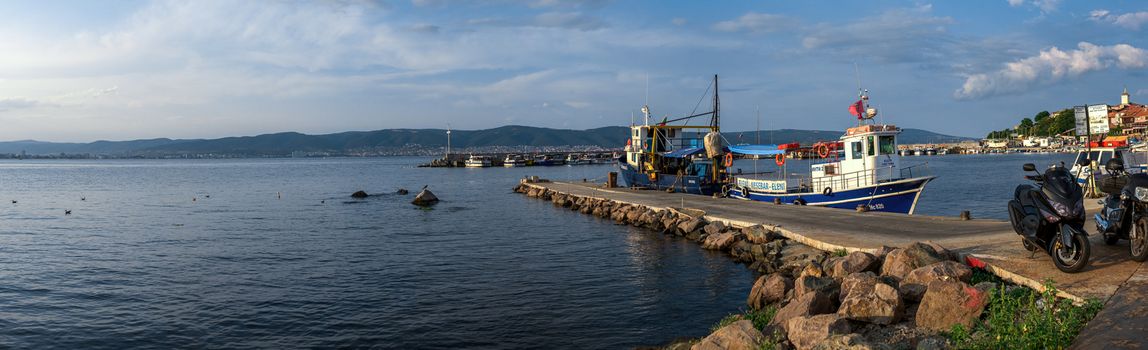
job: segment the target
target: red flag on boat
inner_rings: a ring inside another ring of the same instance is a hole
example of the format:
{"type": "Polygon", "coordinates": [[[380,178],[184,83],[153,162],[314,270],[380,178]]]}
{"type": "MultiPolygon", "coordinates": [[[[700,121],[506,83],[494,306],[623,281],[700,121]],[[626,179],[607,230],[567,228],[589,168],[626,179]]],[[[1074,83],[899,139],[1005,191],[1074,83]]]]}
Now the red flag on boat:
{"type": "Polygon", "coordinates": [[[858,119],[862,119],[864,114],[864,107],[863,100],[859,100],[850,106],[849,110],[851,114],[855,115],[858,119]]]}

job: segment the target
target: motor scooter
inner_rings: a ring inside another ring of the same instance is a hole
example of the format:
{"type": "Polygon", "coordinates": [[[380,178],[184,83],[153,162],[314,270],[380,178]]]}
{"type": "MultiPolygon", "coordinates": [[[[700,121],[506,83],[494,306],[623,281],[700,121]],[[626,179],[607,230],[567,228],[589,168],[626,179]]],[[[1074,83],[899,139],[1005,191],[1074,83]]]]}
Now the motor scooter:
{"type": "Polygon", "coordinates": [[[1085,220],[1083,202],[1083,192],[1076,180],[1063,165],[1053,165],[1042,174],[1036,171],[1036,166],[1030,163],[1022,165],[1025,172],[1035,172],[1035,175],[1025,175],[1025,178],[1035,182],[1030,185],[1019,185],[1014,192],[1014,198],[1008,202],[1008,206],[1010,221],[1016,233],[1022,237],[1022,243],[1027,250],[1034,253],[1038,250],[1042,250],[1051,256],[1056,267],[1062,271],[1071,273],[1080,271],[1087,265],[1090,253],[1090,247],[1087,234],[1083,228],[1085,220]]]}

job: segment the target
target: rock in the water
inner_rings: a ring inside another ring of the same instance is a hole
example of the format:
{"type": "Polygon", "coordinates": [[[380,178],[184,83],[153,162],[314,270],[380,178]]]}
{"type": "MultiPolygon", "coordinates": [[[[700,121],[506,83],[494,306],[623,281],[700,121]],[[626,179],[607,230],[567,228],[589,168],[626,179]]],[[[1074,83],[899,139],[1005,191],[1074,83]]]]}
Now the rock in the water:
{"type": "Polygon", "coordinates": [[[972,270],[965,265],[952,261],[943,261],[915,269],[909,272],[901,282],[900,287],[901,292],[907,299],[917,301],[921,300],[929,283],[937,279],[948,278],[968,282],[972,274],[972,270]]]}
{"type": "Polygon", "coordinates": [[[425,188],[417,194],[412,203],[419,206],[430,206],[435,204],[440,200],[432,192],[425,188]]]}
{"type": "Polygon", "coordinates": [[[838,310],[838,314],[848,319],[876,324],[889,325],[899,322],[904,314],[904,304],[897,289],[879,281],[870,271],[865,273],[858,273],[848,276],[843,283],[841,305],[838,310]],[[848,288],[844,285],[848,283],[848,288]]]}
{"type": "Polygon", "coordinates": [[[753,350],[758,348],[758,344],[765,339],[764,335],[758,330],[754,326],[752,322],[748,320],[741,320],[732,323],[714,332],[693,346],[690,350],[753,350]]]}
{"type": "Polygon", "coordinates": [[[832,313],[837,309],[829,295],[819,291],[815,291],[796,297],[778,311],[769,325],[781,325],[787,328],[787,323],[791,318],[832,313]]]}
{"type": "Polygon", "coordinates": [[[936,280],[929,283],[925,294],[916,313],[916,326],[939,331],[948,331],[955,325],[960,324],[966,329],[971,329],[975,321],[978,320],[986,305],[989,297],[988,293],[977,289],[963,282],[952,280],[936,280]]]}
{"type": "MultiPolygon", "coordinates": [[[[396,194],[401,195],[405,195],[409,194],[409,191],[403,188],[399,188],[396,192],[396,194]]],[[[516,192],[518,191],[516,188],[516,192]]]]}
{"type": "Polygon", "coordinates": [[[368,195],[365,191],[360,190],[358,191],[357,191],[352,194],[351,195],[352,198],[359,198],[357,199],[365,198],[369,197],[369,193],[368,195]]]}
{"type": "Polygon", "coordinates": [[[767,276],[762,276],[757,279],[752,288],[747,301],[749,307],[756,310],[764,308],[769,305],[783,301],[788,293],[793,289],[793,281],[784,275],[775,273],[767,276]]]}
{"type": "Polygon", "coordinates": [[[801,350],[813,349],[816,346],[824,342],[834,335],[842,335],[852,333],[852,327],[848,320],[836,314],[823,314],[825,315],[805,316],[800,316],[788,320],[786,329],[789,341],[793,344],[796,349],[801,350]]]}
{"type": "Polygon", "coordinates": [[[880,259],[876,256],[867,252],[855,251],[833,262],[829,269],[829,275],[838,278],[842,278],[857,272],[870,271],[876,270],[879,265],[880,259]]]}
{"type": "MultiPolygon", "coordinates": [[[[686,221],[679,224],[679,230],[683,235],[693,233],[702,229],[706,226],[706,221],[702,218],[698,217],[691,220],[686,221]]],[[[701,234],[698,231],[697,234],[701,234]]]]}
{"type": "Polygon", "coordinates": [[[916,242],[902,249],[895,249],[886,256],[882,268],[881,274],[887,276],[891,276],[902,279],[910,272],[914,269],[947,260],[947,258],[939,253],[932,247],[924,243],[916,242]]]}

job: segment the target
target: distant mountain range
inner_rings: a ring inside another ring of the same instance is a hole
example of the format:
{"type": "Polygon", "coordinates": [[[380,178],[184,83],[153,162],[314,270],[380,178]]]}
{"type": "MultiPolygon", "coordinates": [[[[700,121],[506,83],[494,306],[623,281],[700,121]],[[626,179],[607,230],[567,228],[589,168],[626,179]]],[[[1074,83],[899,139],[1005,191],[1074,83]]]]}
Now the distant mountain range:
{"type": "MultiPolygon", "coordinates": [[[[318,135],[309,135],[292,132],[213,139],[154,139],[123,141],[99,141],[88,143],[58,143],[27,140],[0,142],[0,154],[22,155],[96,155],[120,157],[156,157],[198,155],[239,156],[288,156],[294,154],[349,155],[416,154],[419,149],[440,149],[446,145],[446,129],[386,129],[374,131],[360,131],[318,135]]],[[[548,148],[578,146],[594,146],[604,148],[621,148],[628,134],[628,128],[615,126],[583,130],[556,129],[522,126],[505,126],[486,130],[452,130],[451,137],[452,148],[458,150],[497,147],[531,147],[548,148]]],[[[796,142],[809,143],[825,140],[836,140],[842,133],[837,131],[780,129],[761,131],[761,141],[767,144],[772,137],[774,143],[796,142]]],[[[899,138],[902,144],[950,142],[969,140],[973,138],[944,135],[917,129],[905,129],[899,138]]],[[[723,132],[731,143],[754,143],[754,132],[723,132]]]]}

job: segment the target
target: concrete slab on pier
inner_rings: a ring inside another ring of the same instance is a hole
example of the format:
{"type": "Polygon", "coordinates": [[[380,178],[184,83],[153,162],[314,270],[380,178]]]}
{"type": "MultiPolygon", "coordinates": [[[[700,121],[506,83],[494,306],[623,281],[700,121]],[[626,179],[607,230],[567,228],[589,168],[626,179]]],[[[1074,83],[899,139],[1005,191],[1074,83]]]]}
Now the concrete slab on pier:
{"type": "MultiPolygon", "coordinates": [[[[1148,323],[1148,313],[1145,306],[1148,299],[1148,269],[1130,259],[1126,240],[1115,246],[1106,246],[1099,235],[1091,236],[1091,257],[1089,266],[1081,273],[1066,274],[1055,268],[1050,257],[1042,253],[1032,254],[1025,250],[1006,220],[961,220],[957,218],[870,212],[866,213],[830,208],[786,205],[647,190],[636,190],[620,188],[606,189],[596,184],[551,182],[528,184],[572,195],[594,197],[658,208],[680,207],[703,210],[708,218],[726,221],[736,225],[760,224],[777,227],[786,237],[820,249],[870,250],[885,246],[902,246],[917,241],[932,241],[957,252],[983,261],[995,273],[1010,281],[1039,289],[1044,281],[1052,280],[1063,296],[1078,300],[1095,298],[1107,303],[1105,310],[1081,334],[1081,339],[1111,340],[1127,340],[1126,335],[1140,334],[1136,341],[1142,341],[1144,328],[1148,323]],[[1129,319],[1139,320],[1132,325],[1123,327],[1097,326],[1097,322],[1119,323],[1129,319]]],[[[1089,222],[1085,227],[1092,231],[1093,224],[1089,222]]]]}

